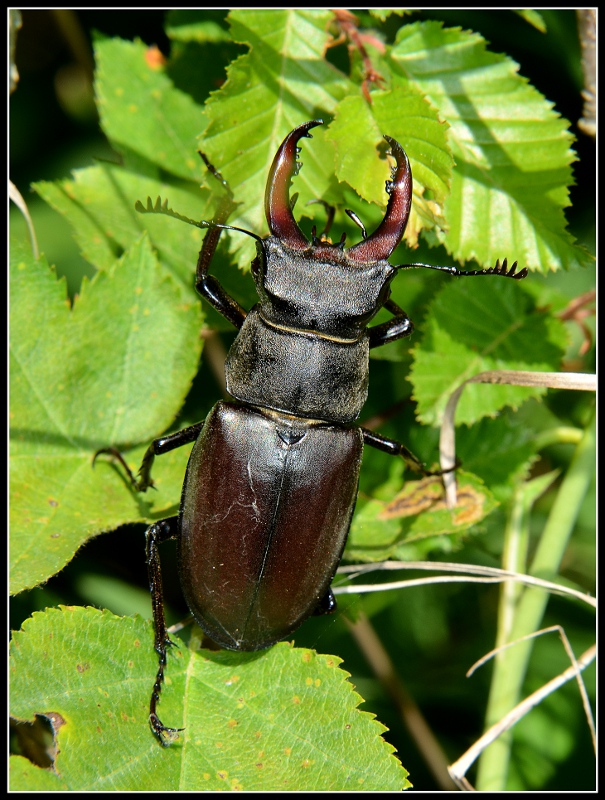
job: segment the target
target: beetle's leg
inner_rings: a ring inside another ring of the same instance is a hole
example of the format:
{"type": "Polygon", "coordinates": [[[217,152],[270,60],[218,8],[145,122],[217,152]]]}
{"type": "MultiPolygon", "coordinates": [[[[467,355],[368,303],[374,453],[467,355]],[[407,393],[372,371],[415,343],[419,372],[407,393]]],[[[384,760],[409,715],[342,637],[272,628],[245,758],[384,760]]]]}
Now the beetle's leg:
{"type": "Polygon", "coordinates": [[[398,441],[384,437],[374,432],[364,428],[361,428],[365,443],[390,455],[397,456],[401,456],[409,467],[415,471],[420,472],[428,477],[442,475],[446,472],[450,472],[456,469],[459,465],[457,462],[453,467],[446,470],[427,470],[425,466],[411,451],[398,441]]]}
{"type": "MultiPolygon", "coordinates": [[[[209,267],[216,250],[221,233],[221,228],[214,227],[207,229],[199,255],[196,270],[196,290],[203,297],[223,316],[237,328],[241,328],[246,316],[246,311],[223,288],[215,277],[208,274],[209,267]]],[[[220,204],[217,212],[213,219],[214,223],[225,224],[231,213],[236,209],[237,205],[234,201],[232,192],[227,182],[208,160],[206,156],[199,152],[210,172],[223,186],[227,192],[220,204]]]]}
{"type": "MultiPolygon", "coordinates": [[[[324,228],[319,237],[319,241],[326,240],[329,232],[332,226],[335,214],[335,207],[323,200],[315,198],[308,201],[305,205],[316,204],[321,204],[325,209],[327,216],[324,228]]],[[[299,196],[296,193],[292,198],[293,201],[299,196]]],[[[290,207],[294,209],[294,201],[290,207]]]]}
{"type": "Polygon", "coordinates": [[[456,267],[430,265],[422,263],[416,263],[397,265],[394,269],[424,268],[447,272],[449,274],[455,277],[489,275],[497,275],[512,278],[516,280],[522,280],[527,276],[528,272],[527,268],[522,269],[520,272],[516,272],[518,262],[516,261],[508,269],[508,262],[505,257],[501,266],[499,258],[497,261],[495,267],[481,270],[462,270],[456,267]]]}
{"type": "Polygon", "coordinates": [[[331,614],[335,612],[337,607],[337,601],[330,587],[318,603],[313,613],[315,616],[331,614]]]}
{"type": "Polygon", "coordinates": [[[381,324],[369,328],[369,344],[370,348],[378,347],[392,341],[411,335],[414,329],[413,324],[405,312],[393,301],[390,299],[382,306],[394,315],[393,319],[381,324]]]}
{"type": "Polygon", "coordinates": [[[166,728],[156,714],[156,707],[159,700],[164,679],[164,670],[166,663],[167,646],[175,644],[168,637],[164,615],[161,571],[158,545],[162,542],[177,536],[178,530],[178,517],[172,517],[150,525],[146,533],[146,548],[148,572],[154,622],[155,638],[154,645],[159,657],[159,665],[150,701],[150,714],[149,719],[152,730],[163,746],[168,746],[178,738],[178,732],[184,729],[166,728]]]}
{"type": "Polygon", "coordinates": [[[151,443],[144,456],[138,474],[138,479],[134,485],[137,491],[145,491],[149,486],[153,486],[153,481],[151,477],[151,468],[155,457],[171,451],[192,442],[196,441],[205,422],[200,422],[167,436],[158,438],[151,443]]]}
{"type": "Polygon", "coordinates": [[[112,447],[104,448],[97,451],[93,458],[93,467],[98,455],[105,453],[114,457],[123,467],[135,491],[144,492],[150,487],[155,486],[151,477],[151,467],[156,456],[166,453],[197,440],[204,423],[200,422],[167,436],[156,439],[149,446],[143,458],[138,474],[138,478],[135,477],[118,449],[112,447]]]}

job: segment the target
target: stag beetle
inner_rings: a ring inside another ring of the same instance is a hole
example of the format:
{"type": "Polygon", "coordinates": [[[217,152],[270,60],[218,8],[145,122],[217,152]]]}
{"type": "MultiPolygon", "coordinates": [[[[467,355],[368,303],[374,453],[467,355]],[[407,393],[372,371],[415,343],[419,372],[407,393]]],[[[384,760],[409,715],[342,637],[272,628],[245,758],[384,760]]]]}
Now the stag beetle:
{"type": "Polygon", "coordinates": [[[289,193],[291,180],[298,172],[298,142],[323,120],[312,120],[290,131],[276,153],[266,184],[265,209],[270,235],[264,238],[224,223],[236,206],[227,183],[203,155],[209,169],[226,191],[215,219],[197,222],[180,215],[160,201],[136,205],[138,212],[166,214],[208,230],[197,262],[196,290],[239,330],[225,363],[227,390],[235,401],[219,402],[204,421],[151,443],[136,480],[116,449],[106,449],[121,461],[137,491],[151,487],[150,469],[154,457],[194,441],[183,486],[179,515],[150,525],[145,537],[159,667],[150,704],[150,726],[163,745],[171,744],[181,729],[166,728],[156,714],[170,641],[165,625],[158,544],[170,538],[177,538],[180,583],[190,610],[205,633],[223,649],[251,651],[266,648],[293,633],[310,614],[332,612],[336,605],[330,586],[345,546],[356,499],[359,473],[364,442],[391,455],[400,455],[418,469],[424,468],[402,444],[352,424],[359,415],[367,396],[370,349],[411,334],[414,326],[403,310],[390,299],[390,283],[399,270],[418,266],[441,270],[453,275],[499,275],[521,280],[528,273],[498,262],[494,269],[466,271],[417,263],[394,266],[387,260],[402,238],[412,204],[412,175],[407,155],[397,140],[385,135],[396,163],[386,187],[389,198],[384,220],[369,237],[355,213],[346,211],[362,230],[362,241],[345,250],[345,233],[336,245],[313,230],[310,242],[294,220],[289,193]],[[260,301],[247,313],[207,271],[222,229],[244,232],[255,239],[257,251],[251,267],[260,301]],[[376,326],[367,326],[382,307],[394,318],[376,326]]]}

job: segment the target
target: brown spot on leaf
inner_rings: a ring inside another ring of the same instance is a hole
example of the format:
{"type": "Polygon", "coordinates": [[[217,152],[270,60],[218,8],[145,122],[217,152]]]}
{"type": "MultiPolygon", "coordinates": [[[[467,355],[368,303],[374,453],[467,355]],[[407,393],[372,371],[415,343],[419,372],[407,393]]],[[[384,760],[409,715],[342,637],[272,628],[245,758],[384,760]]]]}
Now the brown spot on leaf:
{"type": "MultiPolygon", "coordinates": [[[[415,481],[407,482],[404,488],[390,503],[386,504],[383,510],[377,515],[379,519],[388,519],[403,518],[417,515],[423,512],[434,512],[447,510],[444,487],[440,477],[434,476],[415,481]]],[[[458,486],[457,497],[457,505],[451,511],[453,525],[467,526],[483,518],[486,496],[469,484],[462,484],[458,486]]]]}

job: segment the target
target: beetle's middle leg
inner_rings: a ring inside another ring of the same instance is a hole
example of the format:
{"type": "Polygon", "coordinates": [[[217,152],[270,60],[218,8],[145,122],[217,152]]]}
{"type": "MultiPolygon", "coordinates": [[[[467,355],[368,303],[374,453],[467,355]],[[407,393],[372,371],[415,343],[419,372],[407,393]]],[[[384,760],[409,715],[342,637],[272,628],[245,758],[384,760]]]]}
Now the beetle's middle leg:
{"type": "Polygon", "coordinates": [[[167,647],[174,644],[168,636],[164,614],[161,570],[158,546],[161,542],[174,538],[178,535],[178,517],[172,517],[150,525],[146,533],[146,552],[155,634],[154,646],[159,658],[159,665],[150,701],[150,714],[149,719],[152,730],[163,746],[169,746],[178,736],[178,732],[184,729],[169,728],[163,725],[156,713],[156,706],[159,701],[164,677],[164,670],[167,659],[167,647]]]}
{"type": "Polygon", "coordinates": [[[369,328],[369,345],[371,349],[410,335],[413,333],[414,327],[412,322],[404,311],[393,301],[389,298],[385,303],[383,307],[393,314],[393,319],[375,326],[369,328]]]}
{"type": "Polygon", "coordinates": [[[151,468],[156,456],[166,453],[197,440],[203,426],[205,422],[200,422],[169,435],[154,440],[149,446],[144,456],[138,472],[138,477],[135,477],[119,450],[113,447],[103,448],[97,451],[93,458],[93,467],[98,455],[107,454],[115,458],[123,467],[131,484],[135,491],[144,492],[150,487],[155,486],[151,477],[151,468]]]}

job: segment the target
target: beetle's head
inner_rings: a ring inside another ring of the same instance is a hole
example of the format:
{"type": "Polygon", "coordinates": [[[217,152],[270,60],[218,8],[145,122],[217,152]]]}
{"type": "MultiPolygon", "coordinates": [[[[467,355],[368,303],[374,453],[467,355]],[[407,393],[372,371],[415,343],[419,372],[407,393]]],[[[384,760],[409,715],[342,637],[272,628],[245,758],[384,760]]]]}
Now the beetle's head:
{"type": "Polygon", "coordinates": [[[277,151],[269,173],[265,195],[265,212],[271,234],[283,244],[294,250],[312,250],[311,257],[321,259],[337,257],[343,253],[348,260],[362,263],[375,262],[388,259],[402,238],[410,213],[412,197],[412,176],[408,158],[402,147],[395,139],[385,136],[397,165],[392,170],[391,180],[386,182],[386,190],[389,196],[386,214],[375,232],[351,248],[344,250],[344,233],[339,243],[333,244],[314,235],[311,243],[303,233],[294,218],[289,193],[292,178],[299,172],[300,165],[296,158],[299,151],[298,142],[303,137],[311,138],[308,130],[323,123],[323,120],[313,120],[297,127],[287,135],[277,151]]]}

